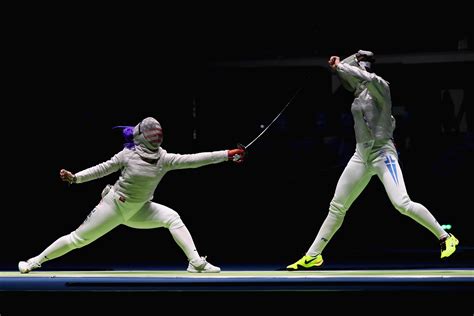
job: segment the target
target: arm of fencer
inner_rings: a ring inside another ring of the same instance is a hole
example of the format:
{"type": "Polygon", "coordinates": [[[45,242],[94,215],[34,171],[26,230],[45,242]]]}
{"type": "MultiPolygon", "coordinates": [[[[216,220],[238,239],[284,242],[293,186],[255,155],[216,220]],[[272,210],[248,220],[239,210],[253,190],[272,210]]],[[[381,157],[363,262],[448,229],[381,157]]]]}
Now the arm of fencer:
{"type": "Polygon", "coordinates": [[[367,82],[367,88],[372,94],[376,98],[383,98],[387,93],[389,89],[388,82],[379,76],[374,73],[371,73],[354,66],[342,62],[337,65],[337,71],[347,75],[352,76],[362,81],[367,82]]]}

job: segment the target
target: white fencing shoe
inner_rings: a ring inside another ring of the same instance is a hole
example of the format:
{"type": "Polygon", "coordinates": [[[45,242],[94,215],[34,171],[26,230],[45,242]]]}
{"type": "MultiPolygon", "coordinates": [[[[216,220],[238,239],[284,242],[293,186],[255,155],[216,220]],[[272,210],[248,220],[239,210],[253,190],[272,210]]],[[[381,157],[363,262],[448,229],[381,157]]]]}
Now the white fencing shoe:
{"type": "Polygon", "coordinates": [[[41,267],[41,264],[37,262],[30,259],[31,260],[25,261],[20,261],[18,264],[18,268],[21,273],[24,274],[24,273],[28,273],[33,270],[41,267]]]}
{"type": "Polygon", "coordinates": [[[206,257],[200,257],[199,259],[195,259],[190,261],[188,266],[187,271],[193,273],[218,273],[222,270],[220,268],[213,265],[206,261],[206,257]]]}

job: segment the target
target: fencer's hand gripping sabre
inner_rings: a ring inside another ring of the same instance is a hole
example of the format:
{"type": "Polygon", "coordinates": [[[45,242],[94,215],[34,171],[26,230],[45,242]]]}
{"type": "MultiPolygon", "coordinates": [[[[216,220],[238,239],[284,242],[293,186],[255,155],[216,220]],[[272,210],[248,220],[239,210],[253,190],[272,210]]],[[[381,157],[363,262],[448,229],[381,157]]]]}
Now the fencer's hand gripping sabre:
{"type": "Polygon", "coordinates": [[[267,131],[270,127],[282,114],[300,92],[303,88],[304,87],[300,87],[294,94],[282,109],[277,115],[266,127],[262,132],[253,139],[250,143],[245,146],[241,144],[238,144],[238,147],[243,149],[245,151],[259,138],[267,131]]]}

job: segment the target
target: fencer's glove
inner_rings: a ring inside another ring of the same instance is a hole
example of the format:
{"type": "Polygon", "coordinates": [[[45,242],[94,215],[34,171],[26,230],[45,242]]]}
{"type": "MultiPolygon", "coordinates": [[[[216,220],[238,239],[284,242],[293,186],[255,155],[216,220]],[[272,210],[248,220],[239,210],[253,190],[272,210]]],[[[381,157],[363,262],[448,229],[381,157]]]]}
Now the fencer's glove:
{"type": "Polygon", "coordinates": [[[60,176],[61,180],[70,183],[68,184],[76,183],[76,176],[72,173],[71,172],[64,169],[61,169],[60,172],[60,176]]]}
{"type": "Polygon", "coordinates": [[[244,146],[240,145],[239,144],[237,149],[234,149],[228,150],[228,160],[231,161],[238,163],[242,163],[244,161],[246,154],[246,150],[244,146]]]}
{"type": "Polygon", "coordinates": [[[329,65],[331,69],[335,71],[337,67],[337,66],[340,62],[340,57],[338,56],[331,56],[329,60],[328,61],[328,65],[329,65]]]}

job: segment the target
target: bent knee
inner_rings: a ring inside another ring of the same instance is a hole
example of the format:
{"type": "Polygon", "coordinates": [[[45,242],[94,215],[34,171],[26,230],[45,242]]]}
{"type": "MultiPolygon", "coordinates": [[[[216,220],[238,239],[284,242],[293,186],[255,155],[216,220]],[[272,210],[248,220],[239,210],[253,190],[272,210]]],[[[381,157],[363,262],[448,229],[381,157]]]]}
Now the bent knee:
{"type": "Polygon", "coordinates": [[[330,202],[329,211],[330,213],[337,217],[344,217],[346,213],[348,208],[344,205],[340,203],[333,201],[330,202]]]}
{"type": "Polygon", "coordinates": [[[410,211],[411,213],[412,206],[411,208],[412,203],[411,200],[407,199],[405,199],[397,203],[393,203],[393,205],[397,211],[404,215],[409,215],[410,211]]]}
{"type": "Polygon", "coordinates": [[[172,213],[167,221],[166,221],[164,226],[169,229],[176,229],[181,227],[185,225],[177,212],[173,212],[173,215],[172,213]]]}
{"type": "Polygon", "coordinates": [[[79,236],[76,232],[73,232],[69,234],[69,243],[72,247],[73,248],[80,248],[85,246],[89,244],[92,241],[89,241],[79,236]]]}

